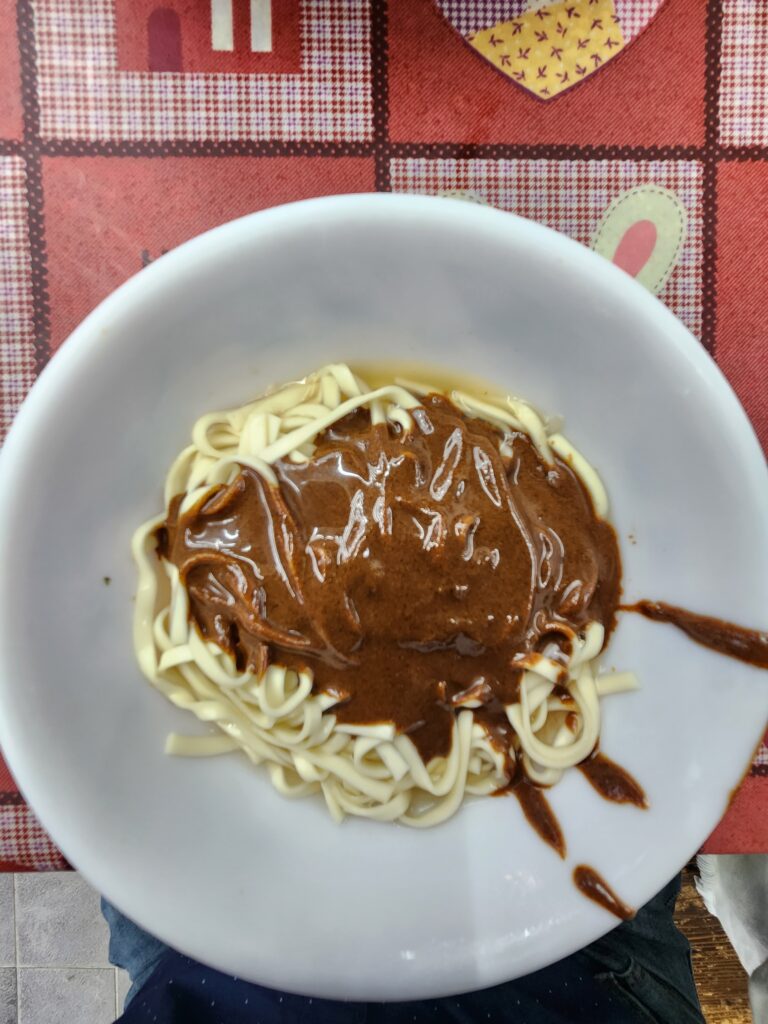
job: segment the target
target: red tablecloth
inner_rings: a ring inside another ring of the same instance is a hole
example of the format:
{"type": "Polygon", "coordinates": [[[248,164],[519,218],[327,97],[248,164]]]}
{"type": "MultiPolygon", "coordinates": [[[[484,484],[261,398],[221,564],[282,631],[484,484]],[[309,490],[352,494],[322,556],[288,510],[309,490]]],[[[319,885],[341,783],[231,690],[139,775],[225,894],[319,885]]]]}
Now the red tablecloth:
{"type": "MultiPolygon", "coordinates": [[[[522,0],[93,0],[21,0],[0,5],[0,437],[44,362],[83,316],[116,286],[158,255],[206,228],[255,209],[307,196],[378,189],[455,194],[542,221],[602,250],[658,293],[712,352],[744,403],[764,444],[768,438],[768,3],[754,0],[565,0],[543,4],[522,0]]],[[[768,748],[763,746],[732,805],[707,847],[711,852],[768,851],[768,748]]],[[[62,866],[61,857],[32,816],[0,761],[0,866],[43,869],[62,866]]]]}

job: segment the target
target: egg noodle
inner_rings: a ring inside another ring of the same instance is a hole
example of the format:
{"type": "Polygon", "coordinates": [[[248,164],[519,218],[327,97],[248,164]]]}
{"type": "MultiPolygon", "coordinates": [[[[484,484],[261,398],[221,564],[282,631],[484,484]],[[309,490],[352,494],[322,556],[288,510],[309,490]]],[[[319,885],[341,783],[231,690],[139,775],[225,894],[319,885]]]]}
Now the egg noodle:
{"type": "MultiPolygon", "coordinates": [[[[505,709],[516,738],[507,759],[472,714],[480,704],[469,691],[456,712],[449,755],[424,763],[412,741],[389,723],[357,725],[336,723],[333,695],[313,692],[312,671],[293,671],[272,663],[259,678],[251,670],[239,671],[231,654],[203,638],[190,616],[188,593],[173,562],[157,557],[156,531],[165,522],[165,511],[142,525],[134,534],[132,546],[139,573],[134,626],[135,651],[143,673],[173,704],[218,728],[206,736],[169,735],[165,750],[171,755],[206,756],[242,750],[254,764],[266,763],[273,786],[286,798],[322,792],[331,815],[340,822],[347,814],[427,828],[453,816],[467,794],[489,795],[509,784],[509,765],[521,757],[527,777],[545,787],[557,782],[564,770],[586,759],[597,745],[600,728],[600,697],[636,687],[632,673],[597,674],[596,660],[604,645],[604,627],[594,621],[572,636],[565,680],[563,663],[536,652],[515,662],[523,668],[518,701],[505,709]]],[[[237,409],[205,415],[194,425],[191,444],[176,458],[165,480],[165,504],[182,494],[181,513],[195,505],[212,489],[233,482],[242,467],[251,467],[272,487],[279,485],[271,464],[282,459],[300,463],[312,459],[315,438],[333,424],[360,407],[369,411],[372,424],[396,423],[406,435],[414,428],[411,412],[428,393],[443,392],[465,415],[483,419],[500,430],[502,454],[515,433],[525,432],[546,464],[556,455],[568,463],[590,495],[597,516],[607,515],[607,494],[595,470],[560,433],[553,432],[530,406],[514,399],[479,398],[465,391],[441,389],[403,380],[371,390],[348,366],[336,363],[237,409]]]]}

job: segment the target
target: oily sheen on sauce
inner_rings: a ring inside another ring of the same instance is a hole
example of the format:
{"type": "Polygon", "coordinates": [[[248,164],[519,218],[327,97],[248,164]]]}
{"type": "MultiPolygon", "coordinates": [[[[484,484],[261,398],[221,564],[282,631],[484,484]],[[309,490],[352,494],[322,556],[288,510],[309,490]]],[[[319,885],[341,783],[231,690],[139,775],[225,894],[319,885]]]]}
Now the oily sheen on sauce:
{"type": "Polygon", "coordinates": [[[340,722],[369,723],[392,721],[413,740],[424,761],[449,752],[455,698],[470,688],[482,693],[484,708],[478,719],[506,746],[512,734],[503,706],[514,701],[521,671],[514,663],[524,652],[564,650],[571,641],[563,626],[577,631],[589,621],[601,621],[608,635],[614,626],[620,591],[620,558],[614,529],[595,515],[588,495],[572,470],[560,459],[547,468],[526,436],[518,436],[508,465],[499,452],[499,438],[490,424],[464,416],[445,398],[432,396],[416,421],[420,429],[406,447],[385,425],[372,426],[366,414],[350,416],[325,433],[309,463],[276,462],[279,489],[268,487],[257,473],[245,468],[231,485],[215,490],[182,516],[174,504],[160,537],[162,554],[176,564],[189,592],[191,613],[203,635],[231,652],[239,663],[259,673],[273,660],[292,668],[311,667],[316,690],[333,693],[345,702],[333,710],[340,722]],[[342,533],[345,547],[338,558],[335,538],[342,533]]]}

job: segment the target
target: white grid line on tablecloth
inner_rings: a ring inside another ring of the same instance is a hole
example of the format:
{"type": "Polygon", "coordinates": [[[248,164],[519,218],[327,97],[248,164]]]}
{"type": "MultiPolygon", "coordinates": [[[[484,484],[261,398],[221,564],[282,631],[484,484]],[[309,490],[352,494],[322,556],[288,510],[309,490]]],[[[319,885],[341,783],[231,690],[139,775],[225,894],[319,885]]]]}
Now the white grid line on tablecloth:
{"type": "Polygon", "coordinates": [[[392,160],[391,165],[392,189],[396,191],[436,194],[455,191],[477,195],[491,205],[543,223],[572,237],[584,244],[589,244],[608,206],[614,198],[637,185],[650,183],[673,190],[687,211],[689,220],[687,236],[675,268],[659,296],[686,324],[695,335],[700,335],[702,310],[701,291],[703,250],[701,210],[701,165],[695,162],[673,161],[647,161],[477,160],[411,158],[392,160]]]}
{"type": "Polygon", "coordinates": [[[24,161],[19,156],[0,157],[0,442],[3,439],[21,402],[32,384],[35,374],[33,308],[27,214],[26,177],[24,161]]]}
{"type": "Polygon", "coordinates": [[[301,0],[301,73],[230,74],[118,71],[113,0],[38,0],[35,12],[41,136],[59,139],[152,141],[172,140],[213,141],[237,140],[324,141],[365,141],[372,136],[372,108],[370,54],[370,14],[368,0],[301,0]]]}
{"type": "Polygon", "coordinates": [[[720,142],[726,145],[768,145],[768,3],[764,0],[724,0],[721,45],[720,117],[720,142]]]}

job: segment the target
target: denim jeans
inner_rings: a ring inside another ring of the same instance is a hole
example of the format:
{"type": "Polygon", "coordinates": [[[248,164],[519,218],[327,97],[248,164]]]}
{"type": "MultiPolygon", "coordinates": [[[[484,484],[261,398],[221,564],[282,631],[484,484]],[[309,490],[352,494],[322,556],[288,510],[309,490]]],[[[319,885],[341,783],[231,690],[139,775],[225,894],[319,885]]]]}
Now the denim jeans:
{"type": "Polygon", "coordinates": [[[516,1024],[569,1024],[576,1021],[588,1024],[704,1024],[693,979],[688,942],[674,925],[673,911],[681,880],[677,877],[639,911],[633,921],[623,922],[606,936],[564,960],[522,978],[492,988],[446,999],[385,1003],[346,1003],[291,995],[225,976],[185,957],[147,934],[104,900],[102,909],[110,927],[110,961],[128,971],[133,983],[126,1001],[125,1022],[154,1020],[161,1024],[234,1024],[247,1021],[271,1024],[406,1024],[446,1021],[462,1024],[512,1021],[516,1024]]]}

